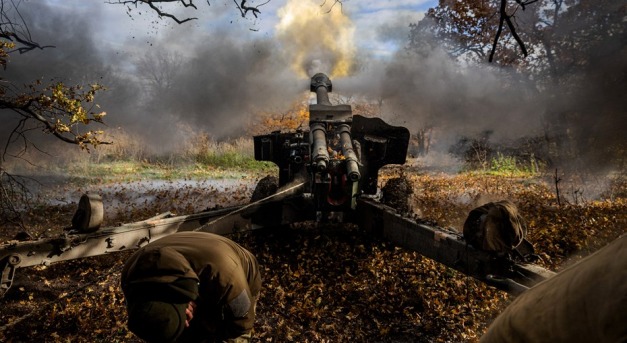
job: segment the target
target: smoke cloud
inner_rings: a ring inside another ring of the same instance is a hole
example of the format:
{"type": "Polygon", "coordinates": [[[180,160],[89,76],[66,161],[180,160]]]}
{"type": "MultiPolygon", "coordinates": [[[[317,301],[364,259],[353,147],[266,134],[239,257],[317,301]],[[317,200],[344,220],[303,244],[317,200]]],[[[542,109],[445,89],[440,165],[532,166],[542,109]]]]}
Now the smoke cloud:
{"type": "MultiPolygon", "coordinates": [[[[75,83],[100,82],[109,88],[95,100],[108,114],[105,119],[109,126],[127,128],[155,145],[166,149],[184,138],[177,128],[186,126],[205,132],[218,139],[241,136],[259,111],[284,110],[308,90],[309,77],[317,72],[325,72],[332,78],[335,93],[351,98],[362,98],[381,104],[382,117],[390,124],[408,127],[412,133],[427,127],[437,128],[438,134],[432,148],[444,151],[460,136],[472,136],[485,131],[493,131],[492,140],[501,141],[542,134],[547,109],[556,112],[585,108],[588,114],[571,117],[571,122],[580,134],[597,135],[599,144],[612,140],[625,142],[625,98],[612,80],[624,75],[626,58],[607,60],[599,49],[587,74],[575,81],[590,84],[558,99],[545,96],[556,91],[538,91],[533,84],[512,72],[490,66],[462,66],[436,47],[418,54],[409,54],[401,49],[387,59],[371,59],[372,53],[355,47],[355,28],[349,16],[336,9],[327,12],[313,1],[288,0],[277,12],[280,20],[274,36],[251,33],[248,28],[235,25],[206,28],[208,24],[151,26],[147,37],[132,31],[123,47],[108,41],[104,18],[87,10],[83,13],[55,11],[41,3],[26,3],[21,7],[36,41],[56,47],[13,57],[3,77],[17,84],[26,84],[36,79],[48,80],[53,77],[75,83]],[[156,92],[147,74],[140,72],[137,62],[146,57],[158,56],[163,51],[179,58],[168,79],[156,92]]],[[[381,35],[396,40],[408,27],[383,22],[376,31],[381,35]]],[[[616,44],[606,47],[611,52],[623,37],[615,37],[616,44]]]]}
{"type": "MultiPolygon", "coordinates": [[[[205,32],[195,25],[164,27],[158,36],[151,32],[146,36],[129,36],[124,48],[113,46],[104,38],[107,32],[99,31],[94,24],[104,19],[93,13],[81,15],[56,11],[41,3],[29,4],[20,8],[30,26],[31,34],[38,43],[56,46],[13,57],[3,77],[17,85],[29,84],[35,80],[50,81],[62,81],[68,84],[87,84],[97,82],[108,88],[96,96],[96,101],[107,114],[105,121],[109,128],[121,127],[152,145],[156,151],[166,151],[175,147],[189,131],[178,131],[179,128],[192,128],[197,132],[205,132],[215,139],[239,137],[252,122],[256,113],[271,108],[278,111],[285,110],[306,88],[306,80],[300,78],[289,69],[275,42],[268,39],[248,39],[251,33],[237,28],[230,28],[205,32]],[[142,58],[166,51],[177,57],[176,68],[169,73],[168,86],[155,93],[146,81],[149,76],[138,72],[137,63],[142,58]]],[[[13,127],[11,122],[5,122],[3,136],[13,127]]],[[[153,26],[150,30],[159,30],[153,26]]]]}
{"type": "Polygon", "coordinates": [[[543,108],[541,103],[529,101],[528,95],[533,92],[532,88],[514,75],[488,67],[464,67],[455,62],[443,51],[436,49],[420,56],[399,51],[388,63],[362,61],[360,73],[346,78],[335,80],[337,89],[357,97],[378,100],[382,103],[382,116],[389,122],[407,127],[413,134],[424,128],[437,128],[439,135],[435,148],[439,148],[444,151],[460,136],[471,136],[487,131],[494,131],[493,139],[501,140],[539,133],[542,127],[543,108]]]}
{"type": "Polygon", "coordinates": [[[355,56],[354,35],[355,29],[350,19],[338,8],[331,7],[329,8],[321,7],[317,1],[309,0],[288,0],[287,4],[278,11],[280,21],[277,26],[277,31],[276,35],[281,44],[284,53],[295,71],[301,76],[309,77],[323,70],[331,77],[340,77],[349,74],[353,66],[355,56]]]}
{"type": "MultiPolygon", "coordinates": [[[[285,110],[304,89],[305,80],[299,78],[290,70],[285,68],[286,61],[276,54],[277,48],[276,44],[270,40],[238,41],[229,36],[227,31],[204,38],[196,48],[187,52],[188,56],[180,67],[167,89],[149,104],[146,116],[153,117],[155,126],[168,127],[167,123],[179,121],[201,128],[218,139],[241,136],[254,118],[255,114],[270,108],[280,111],[285,110]]],[[[143,122],[151,122],[149,117],[143,122]]]]}

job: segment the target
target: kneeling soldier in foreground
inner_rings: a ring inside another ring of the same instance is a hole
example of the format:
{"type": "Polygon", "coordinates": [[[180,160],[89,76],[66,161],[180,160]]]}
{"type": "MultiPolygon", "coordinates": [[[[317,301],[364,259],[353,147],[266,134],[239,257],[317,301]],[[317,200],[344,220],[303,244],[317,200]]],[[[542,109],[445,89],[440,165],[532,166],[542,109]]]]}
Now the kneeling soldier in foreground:
{"type": "Polygon", "coordinates": [[[255,315],[255,306],[261,287],[261,278],[256,258],[248,251],[229,239],[215,234],[199,232],[179,232],[150,243],[133,254],[126,263],[122,272],[121,284],[127,303],[129,329],[139,337],[149,342],[250,342],[255,315]]]}

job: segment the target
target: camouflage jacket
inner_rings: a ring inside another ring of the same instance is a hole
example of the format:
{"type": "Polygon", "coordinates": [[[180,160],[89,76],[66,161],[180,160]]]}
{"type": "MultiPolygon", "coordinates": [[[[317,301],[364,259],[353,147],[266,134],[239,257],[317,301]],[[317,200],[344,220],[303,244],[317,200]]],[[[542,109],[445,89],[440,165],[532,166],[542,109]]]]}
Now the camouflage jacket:
{"type": "Polygon", "coordinates": [[[211,338],[221,340],[249,334],[253,328],[255,303],[261,288],[261,278],[256,258],[248,251],[231,240],[215,234],[200,232],[179,232],[150,243],[137,251],[127,261],[122,272],[121,281],[122,289],[128,300],[129,290],[133,284],[146,282],[169,283],[180,277],[196,279],[199,283],[199,296],[196,300],[197,305],[193,319],[183,336],[194,335],[204,339],[211,338]],[[138,263],[142,254],[153,249],[158,249],[162,252],[160,260],[150,264],[138,263]]]}

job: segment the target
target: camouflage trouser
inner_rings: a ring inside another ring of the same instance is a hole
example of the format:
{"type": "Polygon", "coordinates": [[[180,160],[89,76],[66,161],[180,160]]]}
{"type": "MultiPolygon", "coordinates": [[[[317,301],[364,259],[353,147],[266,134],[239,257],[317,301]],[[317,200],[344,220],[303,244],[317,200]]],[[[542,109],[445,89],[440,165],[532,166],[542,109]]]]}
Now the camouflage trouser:
{"type": "Polygon", "coordinates": [[[250,343],[252,340],[252,333],[248,333],[235,338],[228,339],[222,342],[223,343],[250,343]]]}
{"type": "Polygon", "coordinates": [[[252,330],[251,332],[243,334],[237,337],[233,338],[221,338],[213,336],[214,337],[207,337],[206,333],[202,338],[197,336],[195,337],[190,337],[188,336],[178,340],[177,343],[248,343],[252,342],[252,330]]]}
{"type": "MultiPolygon", "coordinates": [[[[228,339],[222,342],[223,343],[248,343],[252,342],[252,329],[251,332],[238,336],[240,337],[228,339]]],[[[254,296],[252,300],[252,304],[253,308],[252,307],[253,314],[257,315],[256,314],[256,312],[257,296],[254,296]]]]}
{"type": "MultiPolygon", "coordinates": [[[[196,343],[194,342],[203,343],[248,343],[252,342],[253,330],[249,332],[234,338],[223,338],[217,337],[201,331],[197,331],[193,334],[190,330],[185,330],[190,332],[184,332],[184,336],[187,333],[188,335],[181,338],[176,342],[185,343],[196,343]],[[208,334],[212,337],[207,337],[208,334]]],[[[256,308],[258,296],[254,296],[252,300],[252,311],[256,316],[256,308]]]]}
{"type": "Polygon", "coordinates": [[[252,342],[252,333],[247,333],[235,338],[223,339],[207,339],[200,342],[201,343],[248,343],[252,342]]]}

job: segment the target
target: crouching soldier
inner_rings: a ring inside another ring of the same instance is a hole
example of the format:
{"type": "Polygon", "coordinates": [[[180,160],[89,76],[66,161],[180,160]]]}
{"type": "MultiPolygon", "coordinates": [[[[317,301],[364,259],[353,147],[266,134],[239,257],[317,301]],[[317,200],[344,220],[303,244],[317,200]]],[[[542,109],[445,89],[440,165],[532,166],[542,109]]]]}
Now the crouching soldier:
{"type": "Polygon", "coordinates": [[[250,342],[255,315],[256,302],[261,288],[261,278],[256,258],[248,251],[231,240],[215,234],[200,232],[179,232],[150,243],[137,251],[127,261],[121,274],[121,286],[126,299],[129,330],[144,340],[150,342],[250,342]]]}
{"type": "Polygon", "coordinates": [[[561,271],[557,274],[522,293],[493,321],[488,330],[480,339],[480,343],[610,343],[627,342],[627,235],[623,235],[603,248],[561,271]]]}

